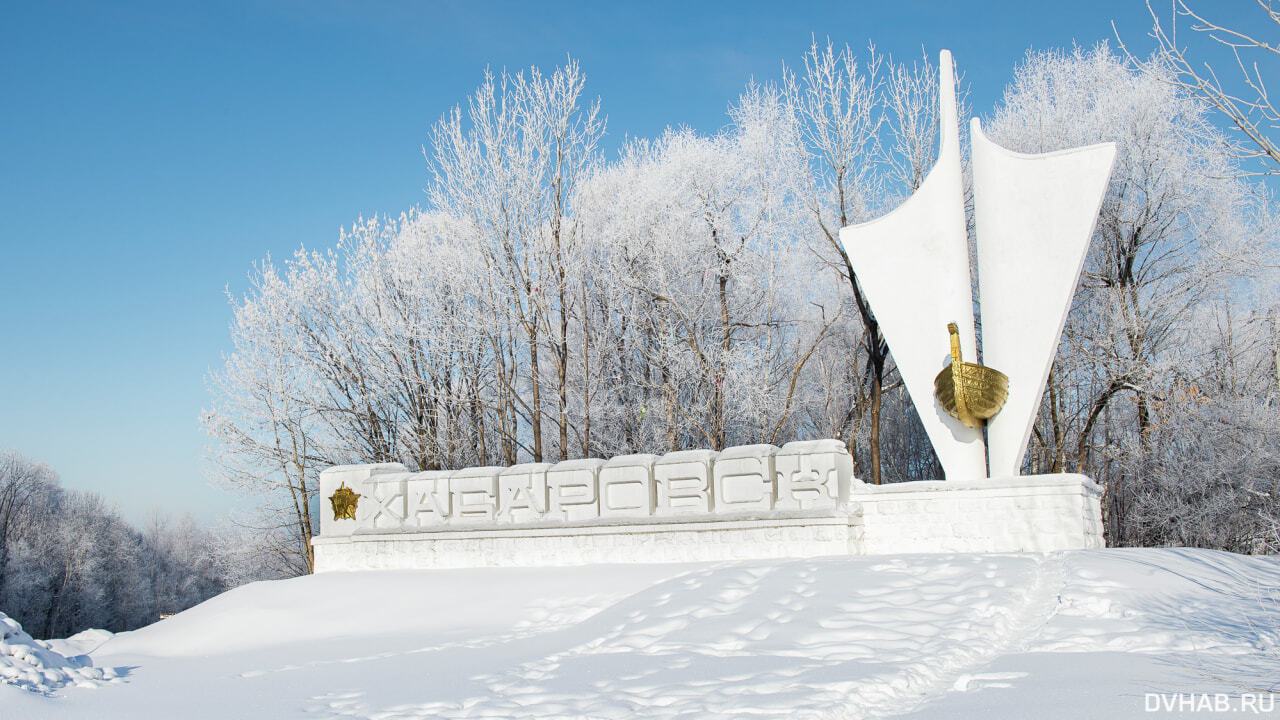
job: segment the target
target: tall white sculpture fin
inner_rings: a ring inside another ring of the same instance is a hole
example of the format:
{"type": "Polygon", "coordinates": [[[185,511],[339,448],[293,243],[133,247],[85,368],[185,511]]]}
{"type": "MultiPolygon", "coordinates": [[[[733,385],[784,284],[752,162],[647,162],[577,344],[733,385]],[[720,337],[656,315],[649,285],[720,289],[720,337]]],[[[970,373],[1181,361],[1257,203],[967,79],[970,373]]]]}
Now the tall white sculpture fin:
{"type": "Polygon", "coordinates": [[[1115,144],[1108,143],[1031,156],[1007,150],[986,138],[976,117],[972,122],[970,135],[977,236],[977,252],[983,340],[982,363],[1009,375],[1009,396],[1002,410],[988,422],[987,433],[990,473],[993,478],[1018,474],[1087,251],[1115,157],[1115,144]]]}
{"type": "Polygon", "coordinates": [[[985,452],[981,433],[950,416],[934,399],[933,378],[951,361],[947,323],[958,324],[965,359],[977,360],[968,256],[954,75],[949,51],[941,51],[939,66],[939,116],[940,134],[938,160],[914,194],[893,211],[873,221],[841,229],[840,238],[876,317],[948,480],[986,478],[985,452]]]}

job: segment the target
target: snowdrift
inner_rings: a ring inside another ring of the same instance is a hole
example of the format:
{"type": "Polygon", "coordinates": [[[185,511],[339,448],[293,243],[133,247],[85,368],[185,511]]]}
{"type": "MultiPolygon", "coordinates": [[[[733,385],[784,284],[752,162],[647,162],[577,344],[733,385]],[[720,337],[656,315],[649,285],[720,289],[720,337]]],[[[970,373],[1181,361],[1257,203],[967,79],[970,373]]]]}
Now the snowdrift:
{"type": "Polygon", "coordinates": [[[48,694],[67,685],[90,688],[118,679],[114,670],[94,667],[89,655],[77,654],[69,657],[60,652],[69,649],[77,649],[80,644],[109,633],[99,630],[87,631],[67,640],[47,642],[35,640],[23,630],[20,623],[0,612],[0,680],[12,686],[40,694],[48,694]]]}
{"type": "Polygon", "coordinates": [[[895,716],[946,718],[1148,717],[1149,695],[1225,693],[1236,702],[1247,693],[1280,692],[1280,560],[1193,550],[1100,550],[1046,554],[937,555],[571,568],[350,572],[245,586],[142,630],[113,636],[91,654],[96,666],[115,668],[126,683],[89,692],[68,686],[48,698],[15,690],[0,693],[0,707],[18,717],[63,718],[691,718],[853,718],[895,716]]]}

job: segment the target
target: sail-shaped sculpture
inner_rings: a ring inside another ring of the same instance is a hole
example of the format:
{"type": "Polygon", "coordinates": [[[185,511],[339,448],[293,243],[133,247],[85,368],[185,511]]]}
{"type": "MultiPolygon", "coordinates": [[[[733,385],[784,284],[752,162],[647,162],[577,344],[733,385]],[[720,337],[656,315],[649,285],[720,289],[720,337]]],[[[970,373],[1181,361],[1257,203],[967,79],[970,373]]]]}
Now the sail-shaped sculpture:
{"type": "Polygon", "coordinates": [[[1000,477],[1018,474],[1083,264],[1114,161],[1115,145],[1108,143],[1035,155],[1012,152],[988,140],[975,117],[970,132],[984,364],[1003,371],[1009,378],[1009,394],[1001,412],[988,422],[987,436],[990,477],[1000,477]]]}
{"type": "Polygon", "coordinates": [[[934,378],[951,362],[949,323],[957,326],[960,356],[977,358],[952,59],[944,49],[939,60],[939,158],[916,192],[898,208],[876,220],[843,228],[840,237],[948,480],[978,479],[990,476],[1017,475],[1110,174],[1115,151],[1111,143],[1039,155],[1024,155],[1001,148],[986,138],[975,120],[971,133],[983,340],[983,363],[1008,375],[1008,400],[987,425],[988,456],[981,429],[970,427],[948,412],[934,397],[934,378]]]}
{"type": "Polygon", "coordinates": [[[963,355],[977,358],[963,193],[957,110],[950,52],[943,50],[940,59],[939,119],[940,131],[938,160],[914,194],[895,210],[873,221],[844,228],[839,234],[863,290],[880,325],[906,387],[948,479],[986,477],[982,431],[966,426],[933,402],[933,378],[950,361],[949,323],[957,323],[963,355]]]}

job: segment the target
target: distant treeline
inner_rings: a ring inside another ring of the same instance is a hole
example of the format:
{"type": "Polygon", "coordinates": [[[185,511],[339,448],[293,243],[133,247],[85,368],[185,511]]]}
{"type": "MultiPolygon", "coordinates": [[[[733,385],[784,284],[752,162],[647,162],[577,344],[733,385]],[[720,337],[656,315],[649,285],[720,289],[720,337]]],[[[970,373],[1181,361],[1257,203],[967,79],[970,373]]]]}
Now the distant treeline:
{"type": "Polygon", "coordinates": [[[181,611],[239,584],[271,575],[231,530],[218,533],[198,526],[189,515],[174,521],[157,514],[143,529],[135,528],[97,494],[62,488],[53,469],[14,452],[0,452],[0,610],[19,621],[27,632],[38,638],[65,637],[90,627],[118,632],[133,629],[155,622],[161,614],[181,611]]]}

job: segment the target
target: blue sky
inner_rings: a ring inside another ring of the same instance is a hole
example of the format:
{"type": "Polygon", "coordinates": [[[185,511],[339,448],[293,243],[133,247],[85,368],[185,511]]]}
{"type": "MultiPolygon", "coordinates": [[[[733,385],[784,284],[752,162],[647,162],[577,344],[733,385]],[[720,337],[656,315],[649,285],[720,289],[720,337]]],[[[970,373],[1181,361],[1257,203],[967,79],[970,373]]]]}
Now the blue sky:
{"type": "Polygon", "coordinates": [[[358,216],[400,212],[422,201],[428,170],[421,153],[431,123],[474,88],[486,68],[554,67],[570,54],[579,60],[608,118],[608,149],[627,136],[653,136],[679,123],[710,132],[725,124],[725,109],[749,78],[776,79],[783,61],[797,65],[813,34],[860,48],[869,40],[899,57],[950,48],[969,85],[974,111],[988,114],[1025,51],[1113,39],[1112,19],[1131,46],[1148,49],[1148,13],[1142,2],[698,2],[332,2],[222,0],[209,3],[6,2],[0,8],[0,401],[0,448],[15,449],[55,467],[66,486],[96,490],[138,522],[156,508],[217,521],[247,501],[205,480],[200,411],[209,404],[204,378],[229,346],[227,290],[242,291],[249,265],[268,254],[284,258],[301,244],[326,247],[358,216]]]}

